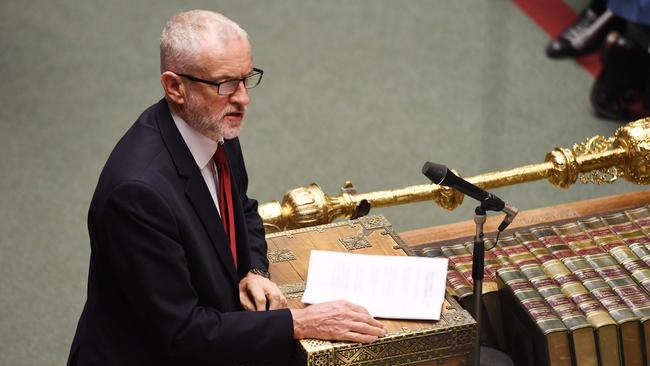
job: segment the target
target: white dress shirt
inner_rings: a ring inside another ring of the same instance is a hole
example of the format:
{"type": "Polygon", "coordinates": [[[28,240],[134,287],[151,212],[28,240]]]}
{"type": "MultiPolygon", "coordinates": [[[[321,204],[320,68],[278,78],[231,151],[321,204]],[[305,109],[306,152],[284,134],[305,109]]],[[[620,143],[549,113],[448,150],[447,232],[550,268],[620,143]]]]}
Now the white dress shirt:
{"type": "Polygon", "coordinates": [[[199,168],[219,214],[221,216],[218,200],[217,190],[218,178],[216,167],[213,157],[218,147],[223,144],[223,140],[219,142],[216,142],[203,135],[190,126],[180,117],[172,112],[172,117],[178,129],[190,151],[196,163],[199,168]]]}

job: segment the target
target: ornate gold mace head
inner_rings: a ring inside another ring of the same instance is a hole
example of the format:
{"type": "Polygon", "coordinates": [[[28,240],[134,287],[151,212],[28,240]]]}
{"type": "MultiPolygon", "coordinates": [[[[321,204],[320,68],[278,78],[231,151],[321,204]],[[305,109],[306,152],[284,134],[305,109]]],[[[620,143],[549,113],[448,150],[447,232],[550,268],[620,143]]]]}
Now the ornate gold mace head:
{"type": "Polygon", "coordinates": [[[351,193],[355,193],[352,184],[346,181],[346,185],[341,190],[341,195],[336,197],[326,196],[319,185],[315,183],[310,184],[309,186],[292,189],[285,194],[281,203],[274,201],[260,205],[258,211],[264,222],[265,229],[267,233],[290,228],[295,228],[312,226],[331,222],[334,218],[344,216],[342,209],[351,208],[353,213],[356,206],[353,202],[351,193]]]}
{"type": "Polygon", "coordinates": [[[622,174],[628,181],[639,184],[650,184],[650,118],[645,118],[630,123],[625,126],[618,129],[615,134],[614,147],[621,148],[626,151],[622,174]]]}
{"type": "MultiPolygon", "coordinates": [[[[547,154],[544,163],[529,165],[508,170],[488,173],[468,178],[468,181],[483,188],[494,188],[547,178],[552,184],[566,189],[578,180],[584,183],[611,183],[622,177],[631,182],[639,184],[650,184],[650,118],[645,118],[628,124],[618,129],[612,137],[595,136],[569,148],[557,147],[547,154]]],[[[327,196],[317,184],[313,183],[308,186],[294,189],[286,193],[281,203],[274,201],[260,205],[259,212],[263,220],[267,233],[287,229],[291,229],[329,223],[339,217],[354,217],[364,213],[363,205],[374,207],[391,206],[433,199],[441,207],[452,210],[463,202],[463,194],[449,188],[431,184],[419,185],[398,189],[358,194],[351,182],[346,182],[342,188],[339,196],[327,196]]]]}

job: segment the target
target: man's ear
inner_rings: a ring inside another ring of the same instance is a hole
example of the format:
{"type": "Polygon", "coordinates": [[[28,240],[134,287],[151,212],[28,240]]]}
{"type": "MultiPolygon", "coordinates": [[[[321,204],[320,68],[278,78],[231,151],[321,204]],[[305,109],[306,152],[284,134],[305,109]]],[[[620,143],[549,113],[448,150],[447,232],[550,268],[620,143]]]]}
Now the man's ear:
{"type": "Polygon", "coordinates": [[[162,86],[164,90],[165,95],[174,103],[178,105],[183,105],[186,101],[186,93],[187,91],[184,84],[181,81],[181,77],[170,71],[166,71],[161,74],[160,78],[162,86]]]}

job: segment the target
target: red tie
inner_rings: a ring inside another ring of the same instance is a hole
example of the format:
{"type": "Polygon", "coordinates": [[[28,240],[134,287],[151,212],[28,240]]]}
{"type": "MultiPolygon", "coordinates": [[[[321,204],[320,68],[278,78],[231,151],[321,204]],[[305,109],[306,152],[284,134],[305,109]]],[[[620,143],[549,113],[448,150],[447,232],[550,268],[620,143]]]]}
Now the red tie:
{"type": "Polygon", "coordinates": [[[220,145],[217,150],[214,156],[214,160],[217,167],[218,183],[218,200],[220,208],[221,216],[225,231],[230,242],[230,248],[235,265],[237,268],[237,254],[235,238],[236,237],[232,195],[229,165],[223,145],[220,145]]]}

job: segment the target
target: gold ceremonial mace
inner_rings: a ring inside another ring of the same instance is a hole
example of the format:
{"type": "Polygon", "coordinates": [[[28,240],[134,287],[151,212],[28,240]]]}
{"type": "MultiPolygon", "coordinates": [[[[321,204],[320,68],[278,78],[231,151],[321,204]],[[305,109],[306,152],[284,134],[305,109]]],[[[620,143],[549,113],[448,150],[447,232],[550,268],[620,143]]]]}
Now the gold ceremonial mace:
{"type": "MultiPolygon", "coordinates": [[[[612,137],[594,136],[570,149],[557,147],[546,155],[544,163],[523,166],[505,171],[487,173],[465,179],[484,189],[513,185],[547,178],[552,185],[567,188],[579,179],[583,183],[612,183],[620,177],[637,184],[650,184],[650,117],[629,123],[618,129],[612,137]]],[[[433,184],[417,185],[398,189],[358,194],[350,182],[346,182],[339,196],[327,196],[317,184],[313,183],[306,187],[295,188],[284,195],[281,205],[277,200],[260,205],[258,211],[264,222],[266,233],[329,223],[337,218],[357,216],[359,208],[369,203],[374,208],[424,201],[432,199],[441,207],[452,210],[459,206],[463,200],[463,194],[449,188],[433,184]]]]}

